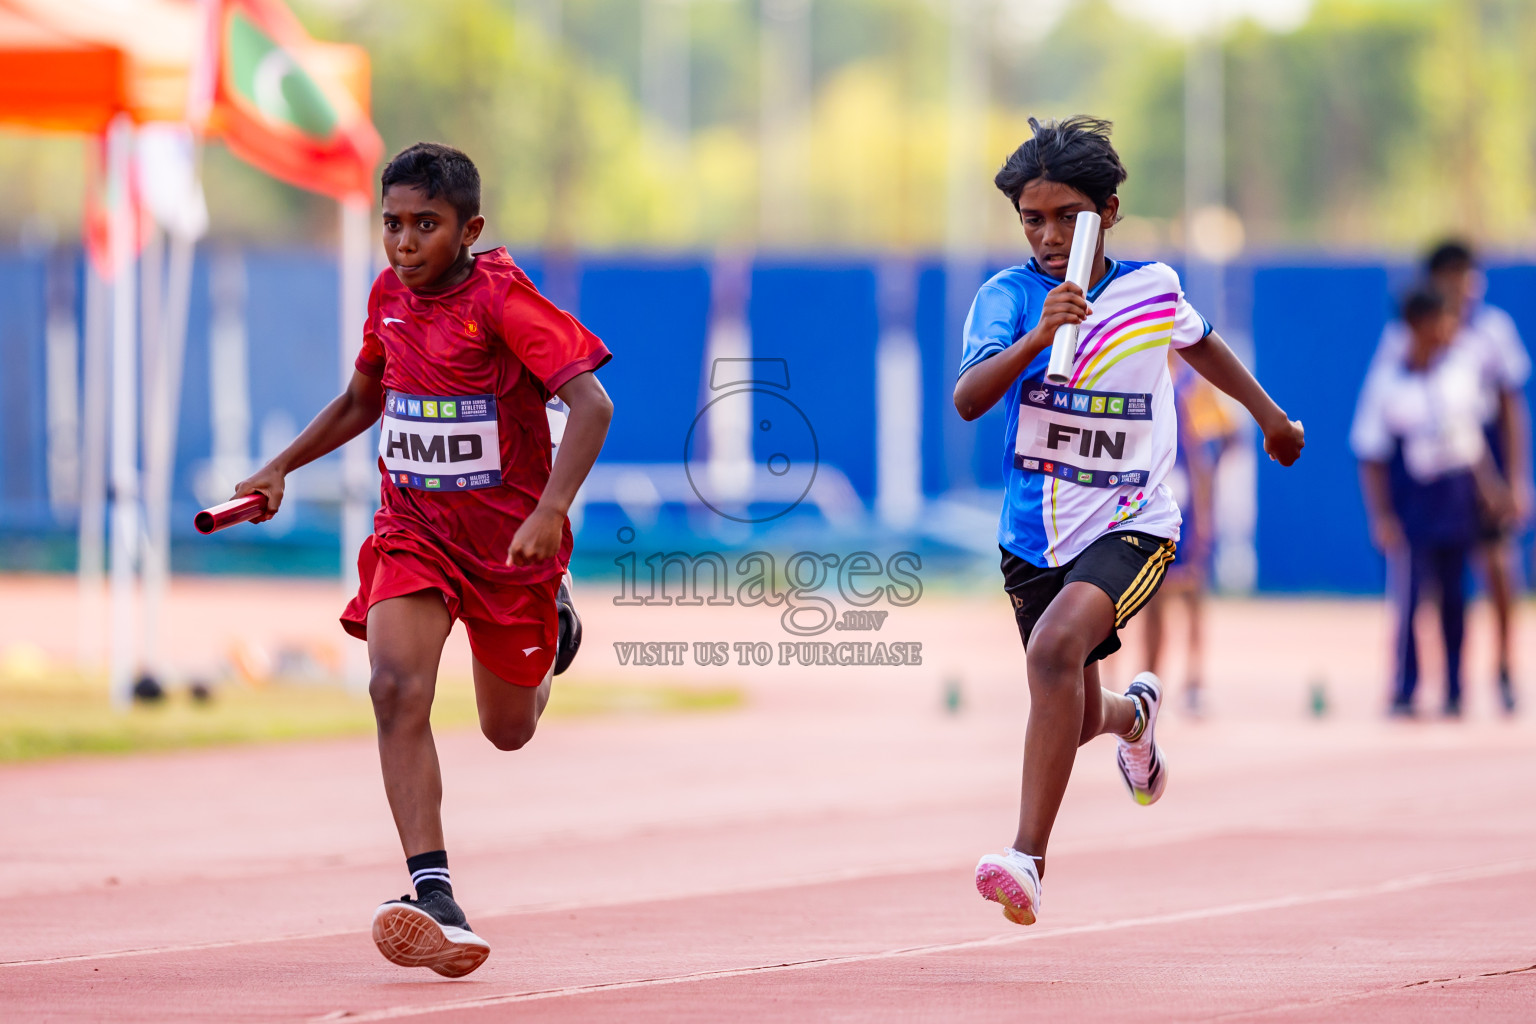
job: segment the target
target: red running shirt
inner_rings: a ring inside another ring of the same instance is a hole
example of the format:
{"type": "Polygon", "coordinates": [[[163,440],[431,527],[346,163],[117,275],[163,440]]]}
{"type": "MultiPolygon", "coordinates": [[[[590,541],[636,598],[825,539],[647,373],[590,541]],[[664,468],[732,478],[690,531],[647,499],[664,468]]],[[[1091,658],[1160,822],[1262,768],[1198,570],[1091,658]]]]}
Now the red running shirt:
{"type": "MultiPolygon", "coordinates": [[[[491,583],[526,584],[558,576],[569,561],[573,538],[567,521],[558,555],[546,562],[515,567],[504,564],[514,533],[538,502],[551,471],[551,445],[545,401],[575,376],[598,369],[612,357],[601,340],[539,293],[503,247],[476,255],[473,269],[466,281],[445,292],[419,296],[402,284],[392,270],[383,271],[372,286],[362,349],[355,363],[357,371],[381,380],[387,392],[457,404],[429,403],[429,408],[468,409],[477,403],[460,401],[470,396],[493,396],[500,455],[500,484],[455,491],[454,465],[443,463],[442,476],[410,481],[386,468],[381,445],[381,508],[375,516],[375,536],[387,547],[393,536],[411,546],[424,542],[438,549],[466,571],[491,583]]],[[[424,444],[415,453],[428,460],[427,472],[438,472],[432,457],[445,458],[440,442],[435,454],[424,444]]],[[[456,454],[467,447],[449,435],[446,450],[456,454]]]]}

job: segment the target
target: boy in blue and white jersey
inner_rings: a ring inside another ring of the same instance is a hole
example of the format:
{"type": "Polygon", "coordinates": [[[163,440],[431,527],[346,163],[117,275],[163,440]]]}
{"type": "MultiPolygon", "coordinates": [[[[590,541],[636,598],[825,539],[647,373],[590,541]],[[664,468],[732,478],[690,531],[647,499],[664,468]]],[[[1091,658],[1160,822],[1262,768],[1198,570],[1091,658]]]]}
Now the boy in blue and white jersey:
{"type": "Polygon", "coordinates": [[[992,277],[979,291],[967,322],[955,404],[962,417],[972,421],[1003,400],[1007,416],[1003,472],[1007,488],[999,526],[1003,576],[1025,647],[1031,706],[1026,736],[1019,828],[1011,848],[979,862],[975,882],[982,895],[1003,905],[1007,919],[1027,926],[1037,918],[1046,847],[1079,745],[1104,732],[1118,736],[1117,766],[1138,803],[1155,803],[1166,785],[1166,764],[1153,739],[1162,686],[1151,672],[1138,675],[1124,695],[1101,689],[1097,662],[1121,647],[1118,632],[1156,591],[1179,538],[1180,512],[1165,482],[1175,458],[1178,432],[1168,362],[1170,345],[1209,382],[1244,405],[1263,431],[1265,451],[1285,466],[1295,462],[1304,444],[1302,425],[1287,418],[1207,322],[1185,301],[1176,273],[1161,263],[1108,260],[1101,228],[1087,292],[1064,280],[1078,212],[1097,211],[1106,229],[1116,222],[1125,170],[1109,140],[1109,122],[1075,116],[1059,123],[1030,121],[1035,135],[1010,156],[994,180],[1017,212],[1035,258],[992,277]],[[1044,382],[1056,328],[1069,322],[1081,325],[1072,373],[1064,387],[1044,382]]]}

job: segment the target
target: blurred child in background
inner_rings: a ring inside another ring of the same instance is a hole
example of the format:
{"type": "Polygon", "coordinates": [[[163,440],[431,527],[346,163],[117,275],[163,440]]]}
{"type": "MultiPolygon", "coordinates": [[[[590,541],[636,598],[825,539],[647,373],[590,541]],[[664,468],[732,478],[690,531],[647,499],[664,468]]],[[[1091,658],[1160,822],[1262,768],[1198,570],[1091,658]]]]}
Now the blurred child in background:
{"type": "Polygon", "coordinates": [[[1175,599],[1183,602],[1187,619],[1188,641],[1183,698],[1186,709],[1195,716],[1203,712],[1203,598],[1208,580],[1213,545],[1215,468],[1226,446],[1235,438],[1236,425],[1215,389],[1181,359],[1169,354],[1178,427],[1177,457],[1167,483],[1183,515],[1179,545],[1160,589],[1144,607],[1147,670],[1160,675],[1165,634],[1166,606],[1175,599]]]}
{"type": "MultiPolygon", "coordinates": [[[[1532,362],[1510,315],[1482,300],[1486,284],[1470,247],[1462,242],[1448,239],[1431,249],[1423,265],[1430,286],[1442,296],[1457,329],[1452,345],[1465,350],[1469,359],[1477,365],[1479,395],[1479,418],[1494,470],[1508,486],[1513,514],[1493,519],[1485,513],[1479,524],[1477,552],[1494,615],[1499,697],[1505,713],[1513,713],[1517,701],[1511,667],[1512,614],[1519,577],[1515,555],[1515,536],[1529,519],[1533,505],[1529,413],[1524,393],[1532,362]]],[[[1400,360],[1408,346],[1406,327],[1395,321],[1384,331],[1375,360],[1400,360]]]]}
{"type": "Polygon", "coordinates": [[[1462,707],[1461,674],[1467,564],[1485,522],[1505,522],[1509,516],[1508,488],[1497,473],[1483,431],[1479,358],[1470,346],[1455,344],[1460,320],[1442,293],[1422,285],[1407,296],[1402,307],[1405,344],[1396,355],[1384,351],[1372,366],[1361,393],[1351,433],[1351,446],[1360,462],[1362,487],[1374,542],[1388,558],[1388,591],[1397,616],[1392,714],[1412,717],[1419,669],[1413,619],[1421,595],[1427,588],[1437,596],[1447,669],[1444,714],[1458,717],[1462,707]]]}

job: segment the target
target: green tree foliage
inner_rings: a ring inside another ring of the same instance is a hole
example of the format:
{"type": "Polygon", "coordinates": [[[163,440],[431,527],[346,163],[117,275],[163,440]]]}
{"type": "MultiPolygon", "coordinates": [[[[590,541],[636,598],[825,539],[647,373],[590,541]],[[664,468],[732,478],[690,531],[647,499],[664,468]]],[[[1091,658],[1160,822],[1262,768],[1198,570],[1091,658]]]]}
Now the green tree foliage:
{"type": "MultiPolygon", "coordinates": [[[[774,0],[292,0],[315,36],[361,43],[373,56],[373,115],[391,151],[425,137],[465,147],[483,168],[489,236],[523,249],[680,249],[756,245],[761,232],[761,5],[774,0]],[[686,4],[689,131],[681,137],[662,131],[643,108],[643,21],[646,4],[686,4]]],[[[977,244],[996,250],[1018,247],[1017,224],[990,185],[990,172],[1027,134],[1026,117],[1088,112],[1111,118],[1128,168],[1122,244],[1161,251],[1180,244],[1184,199],[1184,42],[1133,16],[1134,4],[1099,0],[809,0],[811,99],[798,135],[805,155],[801,225],[785,244],[803,250],[938,249],[956,193],[970,191],[989,214],[977,244]],[[958,161],[953,154],[949,14],[968,3],[980,13],[972,60],[983,86],[978,123],[958,161]],[[962,183],[949,180],[956,166],[973,168],[962,183]]],[[[1304,25],[1286,33],[1239,21],[1221,29],[1227,202],[1242,218],[1250,248],[1414,248],[1443,231],[1463,231],[1495,247],[1524,247],[1536,217],[1536,109],[1536,4],[1528,0],[1317,0],[1304,25]]],[[[213,147],[206,171],[215,228],[222,235],[261,241],[329,240],[336,220],[332,205],[267,180],[213,147]]],[[[29,169],[56,166],[72,149],[9,137],[0,141],[0,166],[35,193],[32,208],[46,218],[69,218],[47,182],[79,178],[29,169]]]]}

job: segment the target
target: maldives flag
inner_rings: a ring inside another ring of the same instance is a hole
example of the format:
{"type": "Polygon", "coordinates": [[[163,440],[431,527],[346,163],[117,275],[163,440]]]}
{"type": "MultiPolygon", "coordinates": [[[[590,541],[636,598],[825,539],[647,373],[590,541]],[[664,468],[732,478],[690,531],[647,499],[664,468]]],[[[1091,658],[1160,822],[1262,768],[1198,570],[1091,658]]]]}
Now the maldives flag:
{"type": "Polygon", "coordinates": [[[218,69],[209,127],[239,157],[271,175],[291,184],[341,199],[373,193],[374,173],[382,155],[383,143],[368,117],[368,57],[360,47],[323,43],[312,39],[280,0],[224,0],[217,24],[218,69]]]}

